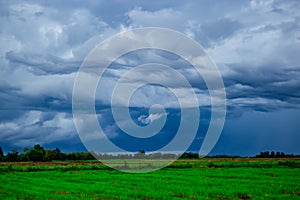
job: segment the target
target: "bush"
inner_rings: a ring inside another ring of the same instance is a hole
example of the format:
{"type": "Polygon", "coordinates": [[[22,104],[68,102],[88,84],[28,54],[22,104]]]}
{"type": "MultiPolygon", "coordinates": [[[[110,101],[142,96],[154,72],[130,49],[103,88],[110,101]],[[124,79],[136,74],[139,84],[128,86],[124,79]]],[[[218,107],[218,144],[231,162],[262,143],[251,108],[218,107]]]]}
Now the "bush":
{"type": "Polygon", "coordinates": [[[213,162],[209,162],[207,166],[207,167],[211,168],[215,168],[216,166],[213,162]]]}
{"type": "Polygon", "coordinates": [[[300,168],[300,162],[297,162],[293,160],[294,161],[288,161],[290,160],[286,161],[280,161],[278,162],[278,166],[284,166],[292,168],[300,168]]]}

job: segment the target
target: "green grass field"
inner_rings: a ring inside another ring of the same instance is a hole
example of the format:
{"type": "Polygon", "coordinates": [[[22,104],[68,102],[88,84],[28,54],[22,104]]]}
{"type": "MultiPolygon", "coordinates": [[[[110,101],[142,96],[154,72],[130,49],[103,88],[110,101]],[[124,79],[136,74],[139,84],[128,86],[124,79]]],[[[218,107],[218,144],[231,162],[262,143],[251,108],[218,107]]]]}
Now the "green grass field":
{"type": "Polygon", "coordinates": [[[283,161],[268,159],[241,159],[207,160],[180,160],[168,167],[151,173],[134,174],[121,172],[117,170],[111,169],[98,163],[24,163],[2,163],[0,167],[0,199],[300,199],[300,160],[281,160],[283,161]]]}

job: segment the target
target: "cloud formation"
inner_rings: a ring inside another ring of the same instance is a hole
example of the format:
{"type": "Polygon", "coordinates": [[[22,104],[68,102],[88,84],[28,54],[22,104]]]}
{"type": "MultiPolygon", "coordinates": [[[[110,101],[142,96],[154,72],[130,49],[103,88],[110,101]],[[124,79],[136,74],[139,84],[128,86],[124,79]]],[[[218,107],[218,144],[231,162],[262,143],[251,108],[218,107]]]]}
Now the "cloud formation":
{"type": "MultiPolygon", "coordinates": [[[[77,1],[67,2],[55,1],[47,2],[25,1],[0,1],[0,130],[0,144],[10,148],[27,146],[37,143],[45,144],[58,142],[77,137],[71,116],[72,108],[72,89],[77,70],[86,56],[98,43],[123,30],[140,27],[157,26],[175,29],[194,39],[206,48],[208,53],[217,65],[223,78],[227,93],[228,115],[229,119],[238,119],[246,113],[259,111],[270,114],[284,111],[285,116],[289,109],[299,112],[300,98],[300,59],[298,55],[300,51],[300,4],[296,1],[252,1],[232,2],[205,2],[191,1],[187,2],[177,1],[152,2],[146,1],[121,1],[116,7],[116,1],[93,1],[85,2],[77,1]]],[[[112,87],[121,75],[132,66],[144,62],[155,61],[171,65],[188,79],[196,92],[200,105],[208,108],[210,104],[209,94],[204,82],[191,67],[187,67],[186,62],[173,55],[156,51],[142,52],[119,59],[106,73],[104,86],[107,90],[97,92],[96,97],[97,106],[102,109],[108,105],[112,87]]],[[[173,108],[177,105],[172,94],[161,88],[141,90],[136,93],[135,99],[150,105],[160,100],[167,103],[173,108]]],[[[112,121],[106,121],[108,131],[116,138],[115,127],[112,121]]],[[[293,133],[300,130],[297,126],[286,123],[286,129],[293,133]],[[295,129],[288,129],[293,125],[295,129]]],[[[172,82],[177,91],[183,89],[169,76],[165,81],[172,82]]],[[[138,118],[146,124],[156,117],[150,116],[138,118]]],[[[152,72],[154,78],[161,79],[165,74],[152,72]]],[[[209,120],[209,114],[204,114],[202,120],[209,120]]],[[[140,106],[132,99],[133,106],[140,106]]],[[[273,123],[271,119],[265,119],[267,123],[273,123]]],[[[294,151],[300,152],[295,146],[294,151]]],[[[189,95],[182,93],[188,99],[189,95]]],[[[234,124],[234,120],[229,122],[234,124]]],[[[277,133],[279,138],[281,133],[277,133]]]]}

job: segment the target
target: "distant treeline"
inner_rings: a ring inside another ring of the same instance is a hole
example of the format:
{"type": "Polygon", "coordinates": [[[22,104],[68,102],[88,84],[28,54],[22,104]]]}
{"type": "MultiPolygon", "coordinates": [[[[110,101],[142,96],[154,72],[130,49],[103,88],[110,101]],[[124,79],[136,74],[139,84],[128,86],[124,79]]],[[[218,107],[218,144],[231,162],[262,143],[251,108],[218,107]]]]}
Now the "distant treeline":
{"type": "Polygon", "coordinates": [[[283,153],[285,152],[278,152],[270,151],[272,152],[266,151],[264,152],[260,152],[260,154],[255,156],[255,157],[260,158],[285,158],[300,157],[300,155],[288,154],[283,153]]]}
{"type": "Polygon", "coordinates": [[[33,162],[42,161],[51,161],[58,160],[56,161],[75,160],[93,160],[95,159],[90,152],[86,152],[66,153],[62,153],[59,148],[57,148],[53,150],[45,150],[41,145],[37,144],[32,148],[24,148],[22,153],[20,153],[16,150],[11,150],[13,151],[6,154],[8,155],[4,155],[3,152],[2,148],[0,146],[0,160],[3,161],[9,161],[13,162],[20,161],[35,161],[33,162]]]}
{"type": "MultiPolygon", "coordinates": [[[[49,150],[45,149],[40,145],[38,144],[31,148],[24,148],[22,153],[20,153],[16,150],[14,150],[4,155],[2,148],[0,146],[0,161],[16,162],[17,161],[35,161],[33,162],[42,161],[59,161],[74,160],[72,161],[81,160],[96,160],[96,158],[92,155],[96,155],[98,159],[139,159],[143,158],[152,159],[174,159],[179,155],[168,153],[164,154],[160,153],[146,154],[144,150],[141,150],[134,154],[120,154],[116,155],[108,154],[98,154],[87,152],[62,153],[59,148],[53,150],[49,150]]],[[[267,151],[261,153],[253,157],[260,158],[283,158],[300,157],[299,155],[287,154],[280,152],[276,152],[272,151],[272,152],[267,151]]],[[[199,155],[196,153],[190,152],[186,152],[181,155],[178,159],[198,159],[199,155]]],[[[241,156],[217,155],[215,156],[204,156],[211,158],[238,158],[241,156]]]]}
{"type": "MultiPolygon", "coordinates": [[[[252,158],[289,158],[300,157],[300,155],[288,154],[283,153],[285,152],[278,152],[270,151],[272,152],[267,151],[265,152],[259,152],[261,153],[255,156],[246,156],[228,155],[221,155],[207,156],[204,157],[208,158],[243,158],[247,157],[252,158]]],[[[199,158],[199,155],[196,153],[188,152],[181,154],[180,158],[185,159],[195,158],[199,158]]]]}

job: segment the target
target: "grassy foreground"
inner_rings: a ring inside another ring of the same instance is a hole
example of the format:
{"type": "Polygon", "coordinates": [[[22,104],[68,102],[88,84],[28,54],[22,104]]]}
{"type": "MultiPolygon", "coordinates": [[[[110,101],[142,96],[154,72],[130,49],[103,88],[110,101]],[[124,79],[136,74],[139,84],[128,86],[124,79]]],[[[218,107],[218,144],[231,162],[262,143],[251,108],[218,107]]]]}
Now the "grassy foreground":
{"type": "Polygon", "coordinates": [[[111,169],[98,163],[5,163],[0,166],[0,199],[116,199],[300,199],[300,160],[272,160],[246,159],[238,160],[226,159],[224,160],[192,160],[178,161],[167,168],[150,173],[138,174],[134,174],[126,173],[111,169]]]}

